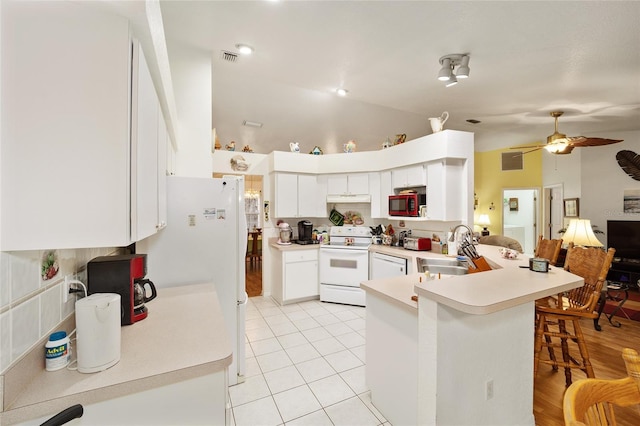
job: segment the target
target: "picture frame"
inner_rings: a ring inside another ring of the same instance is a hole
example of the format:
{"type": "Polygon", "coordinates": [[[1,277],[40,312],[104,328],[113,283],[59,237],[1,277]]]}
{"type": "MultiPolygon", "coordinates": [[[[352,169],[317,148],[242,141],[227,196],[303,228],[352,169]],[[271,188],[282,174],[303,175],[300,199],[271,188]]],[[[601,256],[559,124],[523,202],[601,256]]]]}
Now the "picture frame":
{"type": "Polygon", "coordinates": [[[567,217],[579,217],[579,198],[567,198],[569,199],[564,199],[564,216],[567,217]]]}
{"type": "Polygon", "coordinates": [[[511,211],[518,211],[519,208],[518,203],[518,198],[509,198],[508,203],[510,212],[511,211]]]}

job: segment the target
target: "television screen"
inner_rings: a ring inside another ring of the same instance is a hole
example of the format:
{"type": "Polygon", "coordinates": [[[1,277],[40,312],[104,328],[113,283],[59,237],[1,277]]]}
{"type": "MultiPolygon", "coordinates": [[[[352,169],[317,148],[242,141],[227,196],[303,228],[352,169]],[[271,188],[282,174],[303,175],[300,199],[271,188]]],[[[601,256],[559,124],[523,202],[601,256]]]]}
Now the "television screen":
{"type": "Polygon", "coordinates": [[[640,259],[640,221],[632,221],[610,220],[607,223],[607,241],[608,247],[612,247],[616,249],[615,258],[631,259],[640,259]]]}

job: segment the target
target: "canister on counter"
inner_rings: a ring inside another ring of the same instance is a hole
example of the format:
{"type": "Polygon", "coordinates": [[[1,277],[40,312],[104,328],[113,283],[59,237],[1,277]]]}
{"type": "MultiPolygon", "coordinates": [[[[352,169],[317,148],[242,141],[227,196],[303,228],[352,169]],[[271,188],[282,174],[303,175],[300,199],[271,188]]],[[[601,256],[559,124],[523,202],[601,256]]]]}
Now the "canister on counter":
{"type": "Polygon", "coordinates": [[[65,331],[59,331],[51,334],[49,339],[45,345],[45,366],[47,371],[55,371],[64,368],[69,364],[70,358],[69,338],[65,331]]]}

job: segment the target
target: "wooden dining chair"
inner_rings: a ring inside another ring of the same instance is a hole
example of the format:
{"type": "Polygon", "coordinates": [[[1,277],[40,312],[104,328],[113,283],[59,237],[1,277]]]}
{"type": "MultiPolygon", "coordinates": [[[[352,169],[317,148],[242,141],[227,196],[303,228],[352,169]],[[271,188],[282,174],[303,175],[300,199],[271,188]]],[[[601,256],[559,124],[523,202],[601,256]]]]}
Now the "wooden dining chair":
{"type": "Polygon", "coordinates": [[[539,363],[550,364],[556,372],[560,366],[564,368],[567,387],[571,385],[571,369],[580,369],[590,378],[595,377],[583,333],[580,326],[580,320],[584,318],[592,319],[597,317],[596,308],[604,282],[611,264],[615,249],[611,248],[607,251],[594,247],[587,248],[579,247],[569,247],[564,269],[584,279],[584,285],[559,295],[555,301],[547,305],[542,303],[536,303],[536,325],[534,349],[534,375],[537,374],[539,363]],[[576,343],[581,358],[579,361],[570,354],[569,343],[576,343]],[[540,357],[543,347],[547,347],[549,354],[549,359],[544,359],[540,357]],[[555,355],[554,349],[560,347],[562,354],[562,360],[558,360],[555,355]],[[567,324],[572,324],[573,331],[568,328],[567,324]]]}
{"type": "MultiPolygon", "coordinates": [[[[640,404],[640,358],[635,350],[626,348],[621,352],[625,363],[628,377],[621,379],[613,380],[591,379],[584,379],[576,381],[566,390],[563,401],[563,412],[566,426],[599,425],[617,425],[614,413],[614,406],[625,407],[640,404]]],[[[638,421],[634,424],[640,424],[640,415],[638,421]]]]}
{"type": "Polygon", "coordinates": [[[537,258],[543,258],[549,260],[551,265],[557,265],[558,258],[562,247],[563,239],[546,239],[540,234],[538,241],[535,251],[534,256],[537,258]]]}

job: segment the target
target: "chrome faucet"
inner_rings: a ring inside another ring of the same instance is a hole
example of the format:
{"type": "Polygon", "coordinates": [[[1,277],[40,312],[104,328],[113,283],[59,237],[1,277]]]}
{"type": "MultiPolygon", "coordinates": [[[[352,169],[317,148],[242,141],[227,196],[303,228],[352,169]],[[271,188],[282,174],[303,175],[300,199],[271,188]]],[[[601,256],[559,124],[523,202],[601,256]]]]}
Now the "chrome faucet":
{"type": "Polygon", "coordinates": [[[456,232],[459,228],[464,227],[468,232],[468,240],[470,244],[475,244],[473,236],[473,230],[468,226],[463,224],[459,224],[453,228],[451,236],[449,239],[450,243],[456,241],[456,232]]]}

